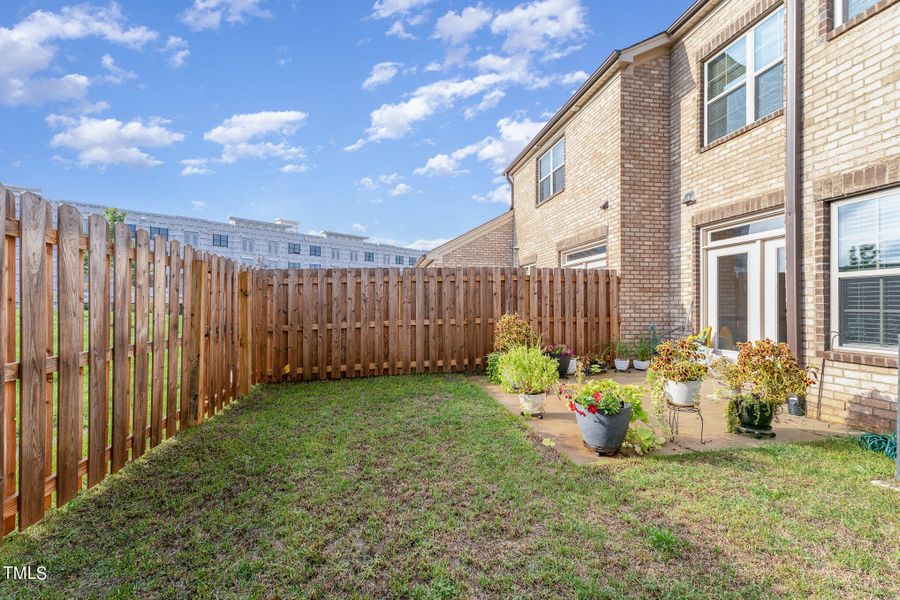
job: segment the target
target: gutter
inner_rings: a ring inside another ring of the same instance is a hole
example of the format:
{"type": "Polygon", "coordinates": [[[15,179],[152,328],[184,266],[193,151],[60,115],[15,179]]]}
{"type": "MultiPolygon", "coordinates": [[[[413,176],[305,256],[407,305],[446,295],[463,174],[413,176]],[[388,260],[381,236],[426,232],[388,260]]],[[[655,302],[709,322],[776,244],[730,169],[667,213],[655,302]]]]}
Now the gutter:
{"type": "Polygon", "coordinates": [[[795,356],[800,356],[801,337],[800,302],[801,209],[799,188],[800,182],[800,101],[801,15],[801,0],[785,0],[787,21],[786,30],[786,100],[785,105],[786,137],[785,192],[786,277],[787,342],[795,356]]]}

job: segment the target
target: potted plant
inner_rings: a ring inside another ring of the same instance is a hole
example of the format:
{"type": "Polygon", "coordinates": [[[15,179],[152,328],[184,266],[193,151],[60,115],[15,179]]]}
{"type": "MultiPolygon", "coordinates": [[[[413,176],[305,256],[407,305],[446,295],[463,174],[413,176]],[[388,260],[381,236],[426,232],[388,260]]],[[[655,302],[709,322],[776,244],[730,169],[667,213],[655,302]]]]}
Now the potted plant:
{"type": "Polygon", "coordinates": [[[571,376],[575,374],[579,366],[583,359],[573,353],[569,365],[566,375],[571,376]]]}
{"type": "Polygon", "coordinates": [[[585,444],[601,454],[616,454],[625,442],[634,415],[642,415],[645,422],[646,415],[640,407],[640,401],[642,390],[639,386],[619,384],[610,379],[599,379],[584,384],[567,396],[570,410],[574,412],[585,444]]]}
{"type": "Polygon", "coordinates": [[[631,347],[625,342],[620,340],[613,343],[612,346],[612,351],[614,355],[614,363],[617,371],[625,371],[629,368],[631,353],[631,347]]]}
{"type": "Polygon", "coordinates": [[[636,344],[634,349],[635,357],[633,361],[633,365],[636,370],[642,371],[646,371],[649,367],[653,351],[650,340],[649,338],[640,338],[636,344]]]}
{"type": "Polygon", "coordinates": [[[590,354],[585,357],[584,371],[585,375],[598,375],[606,372],[606,363],[602,355],[598,354],[590,354]]]}
{"type": "Polygon", "coordinates": [[[540,348],[533,346],[513,346],[500,357],[498,366],[504,391],[511,393],[517,393],[523,414],[527,416],[534,415],[543,416],[547,390],[553,386],[558,379],[558,365],[557,361],[543,353],[540,348]]]}
{"type": "Polygon", "coordinates": [[[544,351],[547,355],[556,360],[558,364],[558,371],[559,377],[567,377],[570,364],[574,355],[573,350],[564,344],[555,344],[545,348],[544,351]]]}
{"type": "Polygon", "coordinates": [[[540,335],[532,329],[528,323],[519,317],[517,313],[506,313],[500,318],[495,327],[494,332],[494,351],[502,353],[515,346],[540,346],[540,335]]]}
{"type": "Polygon", "coordinates": [[[699,351],[696,343],[686,338],[664,342],[658,346],[650,368],[657,372],[665,381],[664,388],[670,402],[677,405],[688,406],[695,405],[701,382],[707,373],[708,368],[705,363],[703,354],[699,351]]]}
{"type": "Polygon", "coordinates": [[[732,394],[726,412],[728,430],[732,432],[744,428],[754,433],[771,431],[771,423],[790,396],[804,396],[808,387],[814,383],[810,372],[800,367],[787,344],[775,342],[769,339],[758,341],[738,344],[739,350],[737,363],[742,379],[752,385],[751,393],[732,394]]]}
{"type": "Polygon", "coordinates": [[[739,395],[746,382],[743,372],[737,363],[722,356],[711,365],[711,370],[720,381],[725,385],[728,390],[729,396],[739,395]]]}
{"type": "Polygon", "coordinates": [[[713,351],[711,344],[712,331],[711,326],[706,326],[698,333],[688,337],[688,340],[696,343],[698,347],[698,351],[702,354],[705,364],[710,365],[713,351]]]}

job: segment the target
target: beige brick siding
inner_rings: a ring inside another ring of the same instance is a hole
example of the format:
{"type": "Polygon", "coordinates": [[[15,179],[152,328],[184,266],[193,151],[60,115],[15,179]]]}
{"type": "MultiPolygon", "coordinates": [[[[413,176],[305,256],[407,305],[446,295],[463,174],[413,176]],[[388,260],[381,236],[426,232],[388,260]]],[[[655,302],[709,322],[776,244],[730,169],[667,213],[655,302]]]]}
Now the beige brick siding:
{"type": "Polygon", "coordinates": [[[440,267],[495,266],[500,267],[515,267],[513,252],[513,223],[511,219],[470,240],[458,247],[436,256],[431,266],[440,267]]]}

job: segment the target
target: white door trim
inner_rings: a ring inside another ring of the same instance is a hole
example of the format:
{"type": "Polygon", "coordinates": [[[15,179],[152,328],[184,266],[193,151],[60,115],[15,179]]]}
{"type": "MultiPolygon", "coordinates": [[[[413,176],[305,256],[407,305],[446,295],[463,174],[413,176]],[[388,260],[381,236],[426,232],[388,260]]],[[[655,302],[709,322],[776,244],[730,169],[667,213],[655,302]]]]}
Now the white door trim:
{"type": "MultiPolygon", "coordinates": [[[[708,321],[712,329],[712,339],[713,347],[717,349],[719,344],[718,335],[719,331],[718,314],[718,277],[717,262],[720,257],[747,254],[747,280],[748,284],[747,313],[747,335],[749,340],[758,339],[761,325],[760,320],[760,310],[761,292],[759,284],[759,242],[752,242],[723,248],[711,249],[707,251],[708,265],[708,284],[707,291],[708,321]]],[[[719,350],[727,356],[735,356],[737,351],[719,350]]]]}

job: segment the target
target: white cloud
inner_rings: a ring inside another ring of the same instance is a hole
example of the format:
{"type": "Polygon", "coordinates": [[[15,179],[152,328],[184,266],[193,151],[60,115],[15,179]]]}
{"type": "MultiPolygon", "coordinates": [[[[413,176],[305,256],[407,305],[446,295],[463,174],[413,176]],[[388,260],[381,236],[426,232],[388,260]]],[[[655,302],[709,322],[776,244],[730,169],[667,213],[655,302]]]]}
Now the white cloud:
{"type": "Polygon", "coordinates": [[[151,167],[162,163],[142,150],[145,148],[159,148],[169,146],[184,139],[184,135],[165,128],[169,121],[156,117],[144,121],[136,119],[126,123],[115,119],[99,119],[83,116],[77,119],[60,115],[51,115],[46,118],[49,126],[61,130],[53,136],[50,143],[51,147],[62,147],[72,149],[78,153],[77,158],[80,166],[120,164],[138,167],[151,167]]]}
{"type": "Polygon", "coordinates": [[[117,65],[111,54],[104,54],[101,59],[101,65],[110,73],[102,79],[115,85],[119,85],[125,81],[134,79],[138,76],[133,72],[127,70],[117,65]]]}
{"type": "Polygon", "coordinates": [[[361,233],[364,233],[366,230],[366,226],[362,224],[358,223],[353,223],[351,226],[352,229],[361,233]]]}
{"type": "Polygon", "coordinates": [[[472,34],[490,22],[492,15],[491,11],[479,5],[463,9],[460,13],[448,12],[437,20],[433,36],[452,44],[461,44],[472,34]]]}
{"type": "Polygon", "coordinates": [[[385,35],[392,37],[409,40],[416,39],[416,36],[406,31],[402,20],[396,20],[387,31],[385,35]]]}
{"type": "Polygon", "coordinates": [[[191,201],[191,203],[194,209],[199,211],[201,210],[205,210],[209,208],[206,202],[201,200],[193,200],[195,201],[191,201]]]}
{"type": "Polygon", "coordinates": [[[364,177],[359,180],[356,183],[359,188],[367,190],[373,190],[378,187],[377,183],[370,177],[364,177]]]}
{"type": "Polygon", "coordinates": [[[190,53],[187,41],[180,37],[176,36],[169,36],[165,45],[161,51],[169,55],[169,64],[174,68],[180,68],[185,65],[186,60],[190,53]]]}
{"type": "Polygon", "coordinates": [[[308,171],[309,169],[308,165],[302,164],[286,164],[279,169],[280,172],[287,174],[304,173],[308,171]]]}
{"type": "Polygon", "coordinates": [[[430,250],[443,244],[450,240],[447,238],[439,238],[435,239],[417,239],[412,243],[405,246],[406,247],[418,250],[430,250]]]}
{"type": "Polygon", "coordinates": [[[394,172],[394,173],[379,175],[378,179],[383,185],[390,186],[405,178],[398,173],[394,172]]]}
{"type": "Polygon", "coordinates": [[[432,157],[428,160],[425,166],[415,169],[414,174],[418,175],[433,176],[453,176],[469,172],[468,170],[460,168],[460,162],[478,151],[480,144],[472,144],[456,151],[450,154],[439,154],[432,157]]]}
{"type": "Polygon", "coordinates": [[[402,64],[394,62],[382,62],[374,65],[370,75],[362,84],[362,89],[372,89],[390,82],[395,76],[402,64]]]}
{"type": "Polygon", "coordinates": [[[544,51],[554,42],[576,39],[586,32],[585,11],[579,0],[538,0],[525,4],[521,4],[508,11],[497,14],[491,25],[491,29],[494,34],[506,36],[502,47],[507,53],[544,51]]]}
{"type": "Polygon", "coordinates": [[[181,15],[181,20],[193,30],[198,31],[209,29],[218,29],[223,21],[230,23],[242,23],[248,17],[270,18],[271,14],[260,6],[264,0],[194,0],[194,4],[181,15]]]}
{"type": "Polygon", "coordinates": [[[494,90],[483,96],[479,104],[465,108],[464,115],[465,119],[470,119],[477,115],[477,114],[496,107],[506,94],[501,90],[494,90]]]}
{"type": "Polygon", "coordinates": [[[433,0],[378,0],[373,6],[373,18],[384,19],[406,14],[415,9],[421,8],[433,2],[433,0]]]}
{"type": "Polygon", "coordinates": [[[559,82],[565,85],[580,85],[588,79],[589,74],[584,71],[579,70],[579,71],[572,72],[565,74],[559,75],[559,82]]]}
{"type": "Polygon", "coordinates": [[[183,166],[180,176],[204,175],[213,174],[214,172],[208,165],[208,159],[202,158],[197,158],[195,159],[187,159],[180,161],[183,166]]]}
{"type": "Polygon", "coordinates": [[[473,195],[472,199],[481,203],[492,203],[503,204],[507,206],[511,205],[511,195],[509,186],[505,184],[497,187],[484,195],[473,195]]]}
{"type": "Polygon", "coordinates": [[[402,183],[398,183],[390,192],[390,196],[398,196],[405,195],[411,192],[412,188],[408,184],[402,183]]]}
{"type": "Polygon", "coordinates": [[[63,8],[58,12],[37,10],[10,28],[0,27],[0,103],[9,105],[38,104],[54,101],[80,98],[85,95],[91,80],[83,74],[73,73],[40,77],[40,73],[51,68],[58,47],[55,42],[94,37],[131,48],[138,49],[157,38],[157,32],[143,26],[127,26],[119,4],[113,3],[106,7],[97,7],[85,4],[63,8]]]}
{"type": "Polygon", "coordinates": [[[223,147],[218,161],[224,163],[233,163],[243,159],[270,159],[287,163],[282,166],[283,172],[297,172],[304,167],[299,161],[306,159],[306,150],[302,147],[291,144],[287,141],[306,120],[308,114],[300,111],[264,111],[259,113],[237,114],[225,120],[218,126],[204,133],[204,139],[219,144],[223,147]],[[281,140],[276,142],[260,138],[280,136],[281,140]]]}

